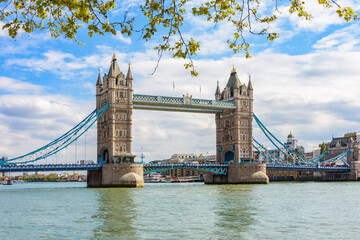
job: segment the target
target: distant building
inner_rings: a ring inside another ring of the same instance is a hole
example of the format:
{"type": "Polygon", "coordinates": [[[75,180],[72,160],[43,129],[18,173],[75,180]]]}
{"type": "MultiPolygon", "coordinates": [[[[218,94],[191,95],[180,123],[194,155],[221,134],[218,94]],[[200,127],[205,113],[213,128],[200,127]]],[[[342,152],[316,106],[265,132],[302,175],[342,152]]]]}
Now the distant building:
{"type": "Polygon", "coordinates": [[[312,152],[306,152],[308,153],[304,153],[304,156],[306,159],[310,159],[314,158],[314,153],[312,152]]]}
{"type": "Polygon", "coordinates": [[[298,146],[298,139],[296,139],[292,133],[291,131],[287,138],[287,142],[284,143],[285,146],[291,150],[302,156],[304,156],[305,152],[304,151],[304,147],[302,146],[298,146]]]}
{"type": "Polygon", "coordinates": [[[181,163],[188,159],[195,159],[198,157],[194,154],[173,154],[170,159],[170,163],[181,163]]]}
{"type": "MultiPolygon", "coordinates": [[[[315,149],[311,152],[313,153],[313,158],[319,156],[320,154],[321,148],[320,147],[315,149]]],[[[321,144],[320,145],[321,147],[321,144]]]]}
{"type": "MultiPolygon", "coordinates": [[[[292,151],[298,154],[299,155],[304,156],[305,152],[303,146],[298,146],[298,139],[296,139],[292,133],[291,131],[287,138],[287,142],[284,143],[285,146],[292,151]]],[[[272,154],[286,160],[293,162],[293,160],[287,158],[283,152],[284,152],[288,151],[283,147],[282,146],[281,151],[278,149],[274,149],[266,148],[269,153],[270,151],[269,158],[274,158],[270,156],[272,154]]],[[[255,160],[257,162],[258,162],[270,164],[274,164],[274,162],[270,160],[257,151],[254,152],[255,160]]]]}
{"type": "MultiPolygon", "coordinates": [[[[342,136],[344,137],[339,137],[335,138],[333,137],[331,141],[325,144],[327,152],[329,153],[325,156],[325,160],[330,159],[346,151],[351,148],[355,143],[359,143],[360,141],[360,132],[353,132],[351,133],[347,133],[342,136]]],[[[342,164],[339,160],[338,164],[342,164]]]]}
{"type": "Polygon", "coordinates": [[[291,131],[290,132],[290,133],[287,138],[287,142],[284,143],[284,145],[293,151],[295,151],[296,147],[297,149],[298,139],[295,138],[291,131]]]}
{"type": "MultiPolygon", "coordinates": [[[[159,160],[154,160],[149,163],[156,164],[170,164],[187,163],[191,164],[192,163],[196,164],[215,163],[216,161],[216,155],[207,155],[199,154],[201,155],[197,156],[194,154],[173,154],[169,159],[159,160]]],[[[167,171],[160,172],[163,176],[178,177],[199,176],[202,178],[203,173],[198,171],[199,170],[187,169],[171,169],[167,171]]]]}

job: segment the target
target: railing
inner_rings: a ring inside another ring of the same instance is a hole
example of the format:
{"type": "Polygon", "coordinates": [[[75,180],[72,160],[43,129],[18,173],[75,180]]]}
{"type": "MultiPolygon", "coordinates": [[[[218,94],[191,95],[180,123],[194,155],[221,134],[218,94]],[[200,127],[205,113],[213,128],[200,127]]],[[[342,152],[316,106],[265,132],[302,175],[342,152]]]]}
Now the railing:
{"type": "Polygon", "coordinates": [[[144,174],[147,174],[153,172],[168,171],[166,170],[185,168],[192,169],[200,171],[207,172],[215,174],[227,175],[227,171],[228,165],[226,164],[190,164],[184,163],[182,164],[144,164],[144,174]]]}
{"type": "Polygon", "coordinates": [[[285,165],[271,164],[267,164],[266,167],[268,169],[275,169],[294,170],[308,170],[327,171],[350,171],[350,168],[348,167],[334,166],[327,166],[309,165],[285,165]]]}
{"type": "Polygon", "coordinates": [[[38,164],[40,165],[27,164],[25,165],[23,164],[19,165],[0,165],[0,172],[29,172],[50,171],[64,171],[85,170],[101,170],[102,166],[101,164],[38,164]]]}
{"type": "MultiPolygon", "coordinates": [[[[50,171],[63,171],[86,170],[102,170],[102,164],[42,164],[38,165],[28,164],[23,164],[19,165],[0,165],[0,172],[27,172],[50,171]]],[[[172,169],[188,168],[212,173],[226,175],[228,166],[227,164],[213,164],[209,163],[203,164],[194,164],[182,163],[180,164],[143,164],[144,174],[152,172],[166,171],[172,169]]],[[[350,167],[334,166],[325,166],[303,165],[287,165],[267,164],[265,168],[270,169],[297,170],[327,171],[331,171],[346,172],[350,171],[350,167]]]]}
{"type": "Polygon", "coordinates": [[[179,111],[200,112],[206,112],[211,113],[222,112],[223,110],[227,110],[236,109],[235,101],[221,101],[202,99],[194,99],[188,96],[181,97],[183,98],[175,97],[160,96],[144,95],[134,94],[133,99],[134,109],[142,109],[165,110],[179,111]]]}

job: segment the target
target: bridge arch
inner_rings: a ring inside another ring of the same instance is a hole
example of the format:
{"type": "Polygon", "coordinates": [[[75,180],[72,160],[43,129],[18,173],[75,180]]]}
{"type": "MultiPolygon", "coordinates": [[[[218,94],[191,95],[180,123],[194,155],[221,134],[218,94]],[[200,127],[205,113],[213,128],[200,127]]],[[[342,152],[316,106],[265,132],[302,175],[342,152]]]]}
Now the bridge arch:
{"type": "Polygon", "coordinates": [[[224,159],[224,163],[227,164],[231,161],[234,161],[235,160],[235,156],[234,152],[230,151],[227,151],[225,154],[224,159]]]}
{"type": "Polygon", "coordinates": [[[109,162],[110,164],[109,159],[109,153],[107,149],[103,150],[102,158],[104,162],[108,164],[109,162]]]}

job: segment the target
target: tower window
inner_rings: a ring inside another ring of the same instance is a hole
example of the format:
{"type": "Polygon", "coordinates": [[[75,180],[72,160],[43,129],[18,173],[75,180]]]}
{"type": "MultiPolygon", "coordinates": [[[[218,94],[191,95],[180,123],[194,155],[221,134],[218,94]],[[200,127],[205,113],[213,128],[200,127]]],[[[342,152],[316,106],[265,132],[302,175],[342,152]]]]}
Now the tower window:
{"type": "Polygon", "coordinates": [[[229,121],[227,119],[225,122],[225,127],[229,127],[229,121]]]}
{"type": "Polygon", "coordinates": [[[229,135],[226,135],[225,137],[225,141],[229,141],[229,135]]]}

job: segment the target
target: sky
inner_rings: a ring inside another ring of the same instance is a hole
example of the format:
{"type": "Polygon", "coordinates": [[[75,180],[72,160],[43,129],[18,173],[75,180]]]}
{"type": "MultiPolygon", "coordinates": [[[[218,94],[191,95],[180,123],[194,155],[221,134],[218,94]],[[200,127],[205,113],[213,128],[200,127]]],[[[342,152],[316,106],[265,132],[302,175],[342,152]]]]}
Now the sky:
{"type": "MultiPolygon", "coordinates": [[[[162,36],[158,35],[152,40],[145,43],[137,34],[130,37],[107,35],[88,38],[85,31],[80,31],[78,39],[86,44],[80,45],[71,40],[61,38],[51,38],[49,32],[20,33],[16,40],[10,38],[4,30],[0,31],[0,156],[15,157],[32,151],[50,142],[69,130],[95,109],[95,86],[99,68],[102,75],[108,71],[114,49],[121,70],[125,73],[130,61],[134,80],[134,93],[167,96],[181,96],[188,93],[195,98],[214,99],[217,79],[220,83],[220,88],[224,89],[234,64],[242,83],[247,83],[250,74],[254,90],[254,113],[276,137],[284,142],[290,131],[299,139],[299,145],[305,146],[305,152],[310,152],[321,143],[331,141],[332,136],[339,137],[345,133],[359,131],[360,109],[360,66],[360,22],[346,22],[337,16],[334,9],[325,9],[315,3],[306,6],[314,18],[309,22],[288,13],[288,2],[284,1],[279,8],[281,14],[276,22],[269,28],[280,33],[280,38],[272,42],[257,36],[248,36],[252,58],[247,60],[242,53],[234,54],[225,43],[234,28],[228,23],[219,24],[215,27],[202,18],[197,18],[187,13],[185,23],[182,29],[185,37],[192,37],[201,42],[200,50],[193,61],[200,76],[194,78],[183,66],[185,60],[173,59],[167,53],[163,56],[156,72],[151,75],[157,63],[157,53],[153,48],[162,36]]],[[[215,120],[212,114],[185,113],[133,110],[133,154],[140,156],[143,151],[146,161],[170,158],[173,153],[215,154],[215,120]]],[[[81,159],[96,160],[96,126],[74,144],[58,154],[42,161],[48,163],[73,162],[81,159]]],[[[129,6],[139,20],[135,23],[140,26],[142,21],[138,8],[139,1],[122,1],[110,15],[113,19],[129,6]]],[[[272,147],[266,140],[254,122],[254,137],[267,146],[272,147]]],[[[360,12],[360,0],[346,1],[355,11],[360,12]]],[[[271,5],[261,5],[261,12],[271,11],[271,5]]],[[[190,1],[189,7],[197,1],[190,1]]]]}

